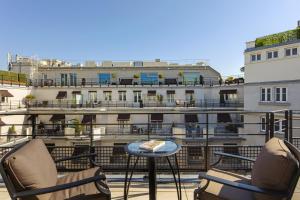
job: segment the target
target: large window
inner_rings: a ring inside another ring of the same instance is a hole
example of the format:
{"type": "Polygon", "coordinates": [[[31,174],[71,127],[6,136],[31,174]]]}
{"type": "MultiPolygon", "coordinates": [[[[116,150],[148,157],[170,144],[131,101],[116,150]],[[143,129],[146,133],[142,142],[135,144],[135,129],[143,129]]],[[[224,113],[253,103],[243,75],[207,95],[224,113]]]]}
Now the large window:
{"type": "Polygon", "coordinates": [[[185,72],[184,74],[184,78],[183,80],[184,84],[198,84],[200,81],[200,73],[192,72],[185,72]]]}
{"type": "Polygon", "coordinates": [[[66,74],[61,74],[61,86],[67,86],[68,84],[68,75],[66,74]]]}
{"type": "Polygon", "coordinates": [[[172,103],[176,102],[175,101],[175,91],[173,90],[168,90],[167,93],[167,102],[172,103]]]}
{"type": "MultiPolygon", "coordinates": [[[[280,119],[276,118],[274,120],[274,132],[281,133],[285,130],[285,120],[280,119]]],[[[261,131],[266,131],[267,121],[265,117],[262,117],[261,120],[261,131]]]]}
{"type": "Polygon", "coordinates": [[[96,103],[97,101],[97,92],[95,91],[89,91],[88,94],[88,98],[90,103],[96,103]]]}
{"type": "Polygon", "coordinates": [[[104,96],[104,100],[107,101],[111,101],[112,99],[112,92],[110,91],[105,91],[103,92],[104,96]]]}
{"type": "Polygon", "coordinates": [[[272,99],[272,92],[271,88],[261,88],[260,99],[262,102],[270,102],[272,99]]]}
{"type": "Polygon", "coordinates": [[[150,85],[154,84],[158,84],[158,73],[141,73],[141,84],[150,85]]]}
{"type": "Polygon", "coordinates": [[[283,87],[278,87],[275,89],[276,93],[276,101],[279,102],[286,102],[287,100],[287,88],[283,87]]]}
{"type": "Polygon", "coordinates": [[[251,55],[251,62],[260,61],[261,59],[261,54],[255,54],[251,55]]]}
{"type": "Polygon", "coordinates": [[[279,58],[278,57],[278,51],[269,51],[271,52],[267,52],[267,59],[279,58]]]}
{"type": "Polygon", "coordinates": [[[70,86],[76,86],[77,82],[77,74],[75,73],[71,73],[69,74],[70,80],[70,86]]]}
{"type": "Polygon", "coordinates": [[[119,96],[119,101],[126,101],[126,91],[120,91],[118,92],[119,96]]]}
{"type": "Polygon", "coordinates": [[[285,50],[285,56],[294,56],[298,55],[298,51],[297,48],[288,48],[286,49],[285,50]]]}
{"type": "Polygon", "coordinates": [[[141,91],[136,91],[132,92],[134,93],[134,102],[136,103],[140,102],[142,98],[141,93],[141,91]]]}
{"type": "Polygon", "coordinates": [[[110,84],[111,82],[111,74],[109,73],[102,73],[98,74],[98,76],[100,85],[101,84],[110,84]]]}

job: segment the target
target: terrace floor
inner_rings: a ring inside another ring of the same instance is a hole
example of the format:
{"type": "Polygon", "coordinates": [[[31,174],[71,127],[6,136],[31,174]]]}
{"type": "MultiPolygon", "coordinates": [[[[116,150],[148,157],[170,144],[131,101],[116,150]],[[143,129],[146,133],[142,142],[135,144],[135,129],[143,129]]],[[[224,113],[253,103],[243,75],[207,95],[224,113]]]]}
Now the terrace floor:
{"type": "MultiPolygon", "coordinates": [[[[134,200],[145,200],[149,199],[148,194],[148,185],[143,183],[133,183],[130,188],[129,197],[129,199],[134,200]]],[[[159,184],[158,187],[157,199],[159,200],[172,199],[177,199],[177,195],[176,190],[174,184],[159,184]]],[[[197,184],[195,183],[183,183],[182,186],[182,196],[183,196],[182,200],[193,200],[193,193],[195,188],[197,188],[197,184]]],[[[115,182],[109,184],[112,194],[112,200],[122,200],[123,198],[123,183],[115,183],[115,182]]],[[[0,199],[3,200],[10,200],[10,198],[5,187],[0,187],[0,199]]],[[[300,180],[296,189],[296,190],[292,199],[296,200],[300,199],[300,180]]]]}

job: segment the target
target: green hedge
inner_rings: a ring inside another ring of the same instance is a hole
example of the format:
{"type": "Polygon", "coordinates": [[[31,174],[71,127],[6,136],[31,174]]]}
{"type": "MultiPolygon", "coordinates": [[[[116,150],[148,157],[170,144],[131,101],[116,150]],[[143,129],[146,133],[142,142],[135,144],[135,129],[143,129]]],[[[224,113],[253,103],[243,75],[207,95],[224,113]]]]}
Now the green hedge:
{"type": "Polygon", "coordinates": [[[296,29],[287,31],[279,33],[266,36],[258,38],[255,41],[255,46],[258,47],[272,45],[277,44],[294,40],[300,39],[300,28],[298,28],[296,29]]]}
{"type": "Polygon", "coordinates": [[[13,72],[5,71],[1,71],[0,69],[0,81],[8,81],[19,82],[26,83],[27,81],[26,75],[24,74],[20,74],[13,72]]]}

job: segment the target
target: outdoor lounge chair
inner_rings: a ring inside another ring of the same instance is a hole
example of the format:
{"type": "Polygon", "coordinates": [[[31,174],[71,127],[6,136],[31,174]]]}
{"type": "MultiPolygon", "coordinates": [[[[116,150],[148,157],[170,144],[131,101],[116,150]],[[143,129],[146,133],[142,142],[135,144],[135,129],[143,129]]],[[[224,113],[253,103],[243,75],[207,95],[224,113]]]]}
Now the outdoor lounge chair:
{"type": "Polygon", "coordinates": [[[228,200],[248,200],[257,199],[262,200],[270,199],[274,200],[281,199],[291,199],[298,181],[300,173],[299,165],[300,153],[298,149],[287,141],[284,141],[277,138],[273,138],[265,144],[255,162],[255,160],[236,155],[219,152],[214,153],[220,156],[220,160],[224,157],[228,157],[254,163],[252,171],[251,178],[238,174],[224,171],[216,169],[212,169],[205,173],[199,175],[201,182],[198,188],[194,192],[194,199],[209,200],[225,199],[228,200]]]}
{"type": "Polygon", "coordinates": [[[95,156],[95,154],[87,155],[80,155],[53,161],[53,160],[42,140],[38,139],[35,139],[17,146],[5,155],[3,157],[0,162],[0,169],[1,175],[6,186],[11,199],[34,200],[107,200],[111,199],[110,195],[110,191],[106,183],[106,178],[99,167],[96,167],[78,172],[68,174],[57,179],[57,171],[55,163],[59,162],[87,157],[95,156]]]}

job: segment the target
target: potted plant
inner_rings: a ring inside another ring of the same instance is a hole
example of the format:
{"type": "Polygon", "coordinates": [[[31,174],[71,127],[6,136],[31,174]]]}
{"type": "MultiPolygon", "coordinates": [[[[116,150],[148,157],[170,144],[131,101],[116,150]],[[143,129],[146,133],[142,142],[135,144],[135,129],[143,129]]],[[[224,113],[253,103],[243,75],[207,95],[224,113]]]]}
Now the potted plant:
{"type": "Polygon", "coordinates": [[[15,135],[16,134],[15,125],[12,125],[12,126],[8,128],[7,139],[8,143],[10,141],[12,137],[15,137],[11,135],[15,135]]]}
{"type": "Polygon", "coordinates": [[[78,119],[74,119],[73,121],[73,125],[75,130],[75,135],[78,136],[82,134],[83,128],[81,124],[80,124],[78,119]]]}
{"type": "Polygon", "coordinates": [[[140,74],[135,74],[133,75],[134,81],[134,85],[137,85],[138,81],[137,78],[138,80],[140,76],[138,75],[140,74]]]}
{"type": "Polygon", "coordinates": [[[30,105],[35,98],[35,96],[31,94],[29,94],[25,96],[25,103],[28,107],[30,105]]]}
{"type": "Polygon", "coordinates": [[[183,71],[179,71],[178,74],[178,76],[180,80],[179,79],[179,84],[182,84],[183,80],[183,75],[184,75],[183,71]]]}

